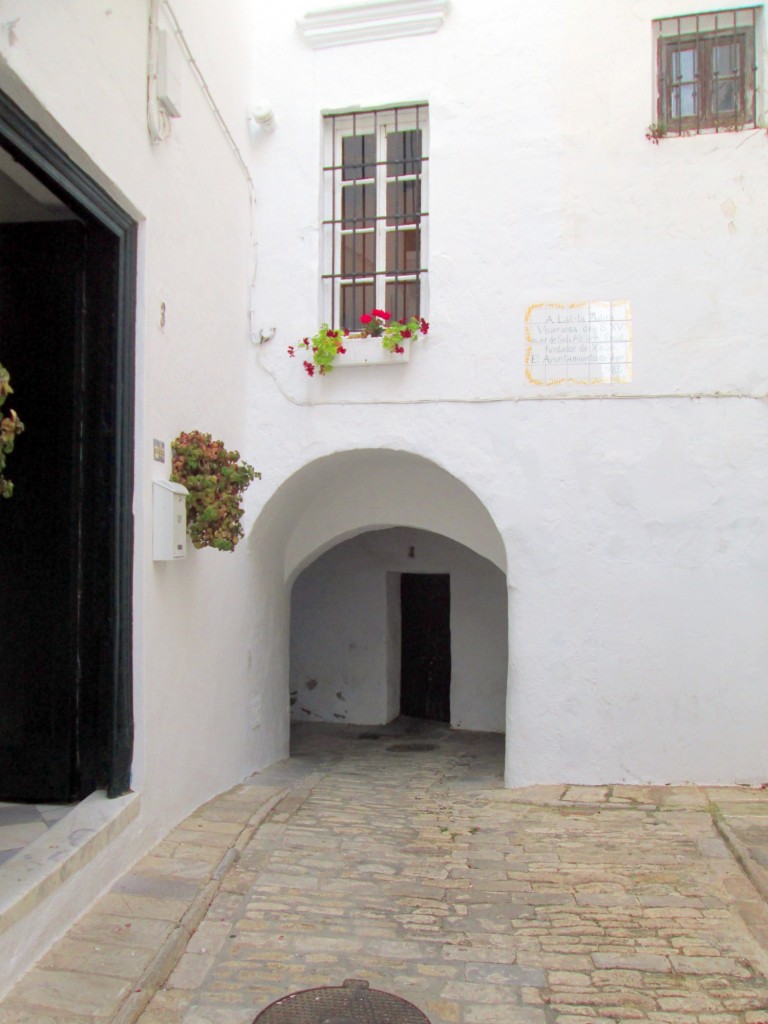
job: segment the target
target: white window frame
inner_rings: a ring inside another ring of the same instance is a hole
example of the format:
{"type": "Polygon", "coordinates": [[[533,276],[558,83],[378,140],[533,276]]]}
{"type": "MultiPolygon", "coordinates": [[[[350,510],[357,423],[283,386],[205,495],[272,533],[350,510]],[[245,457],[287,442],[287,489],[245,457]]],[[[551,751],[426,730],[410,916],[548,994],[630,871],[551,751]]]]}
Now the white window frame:
{"type": "MultiPolygon", "coordinates": [[[[324,114],[322,214],[322,261],[321,292],[322,320],[335,328],[341,327],[342,289],[350,286],[351,275],[342,273],[343,237],[353,235],[374,234],[375,274],[354,276],[355,284],[372,286],[373,300],[366,312],[373,308],[387,309],[387,284],[414,281],[419,282],[419,310],[400,310],[400,315],[427,317],[428,190],[429,142],[427,104],[421,103],[404,106],[381,108],[373,110],[336,112],[324,114]],[[420,180],[420,209],[417,224],[398,224],[399,232],[420,230],[419,268],[414,271],[386,274],[387,235],[395,231],[395,226],[386,222],[387,184],[396,181],[420,180]],[[387,135],[392,132],[417,129],[421,130],[421,169],[419,173],[387,177],[387,135]],[[372,134],[376,137],[375,177],[350,180],[345,186],[342,177],[342,148],[344,139],[351,136],[372,134]],[[345,228],[342,223],[342,192],[345,187],[364,184],[375,184],[376,216],[373,227],[345,228]]],[[[351,329],[358,325],[346,324],[351,329]]]]}

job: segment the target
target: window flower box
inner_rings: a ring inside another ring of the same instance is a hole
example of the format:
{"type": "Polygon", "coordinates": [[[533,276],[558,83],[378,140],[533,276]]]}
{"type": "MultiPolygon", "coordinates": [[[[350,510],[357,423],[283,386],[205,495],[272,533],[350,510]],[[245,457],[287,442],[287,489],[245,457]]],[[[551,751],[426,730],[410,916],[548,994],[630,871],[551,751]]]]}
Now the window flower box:
{"type": "Polygon", "coordinates": [[[343,344],[344,351],[338,353],[334,362],[334,368],[375,365],[389,365],[409,362],[410,358],[412,339],[404,339],[400,346],[404,351],[389,351],[383,348],[380,338],[363,335],[346,335],[343,344]]]}
{"type": "Polygon", "coordinates": [[[324,322],[316,334],[288,347],[288,355],[292,358],[297,355],[297,349],[303,350],[312,358],[303,359],[302,364],[306,373],[311,377],[331,372],[334,365],[348,366],[381,365],[405,362],[409,360],[412,340],[428,333],[429,325],[423,318],[415,317],[394,321],[388,311],[373,309],[370,314],[364,314],[359,318],[363,328],[358,332],[350,332],[345,329],[332,329],[324,322]]]}

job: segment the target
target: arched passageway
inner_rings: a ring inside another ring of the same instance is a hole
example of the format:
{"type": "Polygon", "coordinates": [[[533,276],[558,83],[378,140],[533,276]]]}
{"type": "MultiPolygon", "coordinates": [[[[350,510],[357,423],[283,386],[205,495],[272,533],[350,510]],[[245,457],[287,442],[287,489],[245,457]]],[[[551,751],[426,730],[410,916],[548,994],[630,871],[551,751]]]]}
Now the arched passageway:
{"type": "Polygon", "coordinates": [[[293,720],[375,725],[388,723],[401,714],[449,723],[456,729],[504,732],[507,670],[507,601],[505,576],[497,566],[465,546],[432,532],[399,527],[365,532],[334,546],[305,568],[293,584],[291,602],[290,696],[293,720]]]}
{"type": "Polygon", "coordinates": [[[362,449],[325,456],[302,467],[286,480],[267,503],[248,538],[258,575],[254,592],[254,627],[261,639],[253,699],[269,745],[265,754],[273,760],[289,753],[289,691],[294,690],[296,713],[308,720],[378,723],[390,720],[400,712],[400,586],[403,575],[450,576],[451,682],[449,720],[454,727],[503,732],[508,683],[506,558],[503,540],[484,504],[464,483],[434,462],[402,450],[362,449]],[[329,670],[310,670],[309,659],[320,658],[329,670]],[[291,658],[291,593],[294,611],[293,654],[291,658]],[[342,620],[355,616],[355,629],[342,628],[342,620]],[[375,575],[381,585],[368,586],[375,575]]]}

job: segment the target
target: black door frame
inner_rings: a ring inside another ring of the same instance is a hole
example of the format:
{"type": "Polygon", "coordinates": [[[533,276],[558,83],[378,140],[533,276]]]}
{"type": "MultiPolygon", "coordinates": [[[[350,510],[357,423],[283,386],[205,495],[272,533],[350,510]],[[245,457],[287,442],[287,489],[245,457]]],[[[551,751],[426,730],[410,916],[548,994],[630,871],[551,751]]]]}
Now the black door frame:
{"type": "Polygon", "coordinates": [[[109,608],[104,610],[109,617],[111,638],[110,694],[100,726],[105,732],[107,759],[105,785],[110,798],[129,791],[133,743],[132,656],[133,489],[135,363],[134,346],[135,333],[137,225],[133,218],[124,210],[26,115],[6,94],[0,91],[0,145],[83,220],[103,227],[112,237],[117,248],[116,302],[108,338],[104,339],[112,355],[114,382],[110,398],[114,432],[110,442],[111,472],[108,573],[109,608]]]}

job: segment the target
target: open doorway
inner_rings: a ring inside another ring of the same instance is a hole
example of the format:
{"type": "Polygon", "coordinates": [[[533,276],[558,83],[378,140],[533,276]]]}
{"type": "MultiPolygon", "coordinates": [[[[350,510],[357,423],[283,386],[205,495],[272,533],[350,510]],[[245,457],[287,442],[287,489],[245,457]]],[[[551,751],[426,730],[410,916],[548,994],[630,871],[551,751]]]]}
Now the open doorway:
{"type": "Polygon", "coordinates": [[[506,578],[499,568],[469,548],[443,535],[406,526],[366,531],[325,551],[297,576],[291,592],[290,693],[291,717],[296,721],[382,726],[402,715],[449,724],[455,729],[504,733],[508,655],[506,578]]]}
{"type": "Polygon", "coordinates": [[[2,412],[14,407],[25,426],[5,469],[15,488],[0,510],[0,600],[3,622],[0,632],[0,800],[17,802],[72,802],[100,788],[115,796],[129,788],[132,747],[131,630],[133,430],[133,331],[135,296],[136,223],[80,169],[8,98],[0,93],[0,362],[9,370],[13,391],[2,412]]]}
{"type": "Polygon", "coordinates": [[[401,666],[400,713],[406,716],[441,722],[450,722],[451,652],[450,617],[450,575],[441,573],[402,573],[400,584],[401,606],[401,666]]]}

